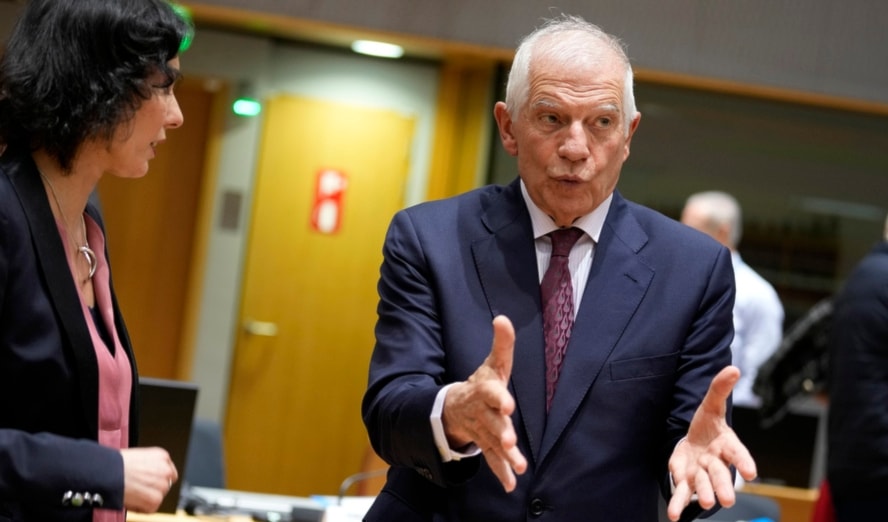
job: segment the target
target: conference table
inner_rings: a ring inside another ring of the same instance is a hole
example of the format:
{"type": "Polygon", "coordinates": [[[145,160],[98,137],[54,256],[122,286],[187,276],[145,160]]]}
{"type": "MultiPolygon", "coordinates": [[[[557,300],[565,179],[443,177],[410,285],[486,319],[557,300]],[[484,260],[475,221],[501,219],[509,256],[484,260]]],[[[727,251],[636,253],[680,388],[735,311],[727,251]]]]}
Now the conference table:
{"type": "MultiPolygon", "coordinates": [[[[764,484],[746,483],[743,491],[775,499],[781,507],[781,522],[810,522],[819,491],[815,489],[797,488],[764,484]]],[[[221,515],[217,514],[192,516],[182,511],[176,514],[152,514],[128,513],[127,522],[256,522],[252,517],[243,515],[221,515]]],[[[334,522],[359,519],[354,513],[329,513],[324,517],[324,522],[334,522]]]]}
{"type": "Polygon", "coordinates": [[[746,483],[742,491],[774,499],[781,508],[781,522],[811,522],[816,504],[820,491],[814,489],[791,487],[759,483],[746,483]]]}
{"type": "Polygon", "coordinates": [[[145,514],[129,512],[127,515],[127,522],[201,522],[205,521],[226,522],[255,522],[251,517],[242,515],[227,515],[223,516],[217,515],[199,515],[193,516],[186,514],[183,510],[176,514],[163,514],[159,513],[153,514],[145,514]]]}
{"type": "Polygon", "coordinates": [[[360,522],[372,503],[374,496],[347,496],[341,497],[331,496],[295,497],[205,488],[194,488],[190,491],[196,492],[216,506],[223,506],[229,511],[203,512],[207,514],[188,515],[183,509],[175,514],[154,513],[156,514],[127,513],[127,522],[254,522],[261,520],[275,522],[282,520],[295,520],[327,522],[360,522]],[[293,514],[281,509],[281,504],[292,506],[293,514]],[[261,513],[260,518],[255,518],[247,513],[261,513]],[[232,514],[232,510],[239,510],[239,514],[232,514]]]}

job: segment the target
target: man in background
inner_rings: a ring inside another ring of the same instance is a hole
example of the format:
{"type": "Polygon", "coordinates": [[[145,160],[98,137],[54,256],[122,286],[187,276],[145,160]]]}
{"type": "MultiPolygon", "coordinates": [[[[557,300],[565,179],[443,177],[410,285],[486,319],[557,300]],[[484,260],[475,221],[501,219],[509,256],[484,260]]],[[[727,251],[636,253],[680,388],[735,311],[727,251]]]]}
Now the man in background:
{"type": "Polygon", "coordinates": [[[888,512],[888,221],[886,221],[884,237],[854,269],[835,300],[830,340],[828,389],[829,393],[829,415],[827,445],[827,474],[838,522],[848,522],[868,520],[885,520],[888,512]]]}
{"type": "Polygon", "coordinates": [[[736,199],[727,193],[716,191],[695,193],[688,198],[681,216],[682,222],[711,236],[731,251],[736,285],[736,293],[733,316],[735,334],[731,345],[733,365],[740,369],[741,376],[733,392],[733,404],[755,408],[761,405],[761,399],[753,393],[753,385],[759,368],[777,349],[782,339],[784,312],[782,304],[773,286],[743,261],[737,249],[742,233],[741,209],[736,199]]]}

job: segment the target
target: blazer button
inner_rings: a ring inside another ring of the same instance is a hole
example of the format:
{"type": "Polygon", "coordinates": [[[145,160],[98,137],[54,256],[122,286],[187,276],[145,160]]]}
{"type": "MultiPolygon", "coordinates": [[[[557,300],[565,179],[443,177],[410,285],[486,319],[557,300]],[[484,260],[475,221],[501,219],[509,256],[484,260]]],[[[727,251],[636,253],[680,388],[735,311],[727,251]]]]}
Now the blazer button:
{"type": "Polygon", "coordinates": [[[531,500],[529,507],[529,511],[531,515],[537,517],[543,514],[544,510],[544,503],[540,498],[535,498],[531,500]]]}
{"type": "Polygon", "coordinates": [[[71,505],[75,507],[79,507],[83,505],[84,501],[84,499],[83,494],[78,492],[74,494],[73,498],[71,500],[71,505]]]}
{"type": "Polygon", "coordinates": [[[419,467],[421,468],[416,468],[417,473],[424,478],[431,481],[433,478],[432,472],[427,468],[423,467],[419,467]]]}

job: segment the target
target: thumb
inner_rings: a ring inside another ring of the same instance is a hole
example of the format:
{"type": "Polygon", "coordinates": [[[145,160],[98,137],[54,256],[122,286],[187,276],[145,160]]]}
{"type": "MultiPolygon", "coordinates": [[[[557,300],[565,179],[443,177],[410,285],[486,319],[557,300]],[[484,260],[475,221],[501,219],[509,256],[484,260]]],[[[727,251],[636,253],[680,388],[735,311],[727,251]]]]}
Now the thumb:
{"type": "Polygon", "coordinates": [[[707,392],[703,400],[702,406],[704,410],[724,416],[727,408],[726,404],[727,400],[731,393],[740,376],[740,370],[735,366],[727,366],[720,371],[713,379],[707,392]]]}
{"type": "Polygon", "coordinates": [[[510,378],[512,369],[515,337],[514,327],[509,319],[506,316],[500,315],[495,317],[492,324],[494,333],[492,348],[486,364],[494,370],[501,380],[507,382],[510,378]]]}

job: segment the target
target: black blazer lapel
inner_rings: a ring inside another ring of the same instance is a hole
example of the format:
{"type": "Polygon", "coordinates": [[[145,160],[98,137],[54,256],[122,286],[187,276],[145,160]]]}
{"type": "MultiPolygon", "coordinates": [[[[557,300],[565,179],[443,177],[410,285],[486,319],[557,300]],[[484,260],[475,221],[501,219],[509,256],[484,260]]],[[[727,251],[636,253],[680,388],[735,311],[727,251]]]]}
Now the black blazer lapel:
{"type": "Polygon", "coordinates": [[[30,158],[20,157],[16,167],[10,172],[11,183],[18,194],[29,224],[31,237],[39,260],[39,268],[45,281],[57,315],[74,357],[77,372],[83,384],[80,388],[86,427],[97,441],[98,434],[98,368],[91,337],[83,316],[79,295],[72,279],[63,245],[37,169],[30,158]]]}

